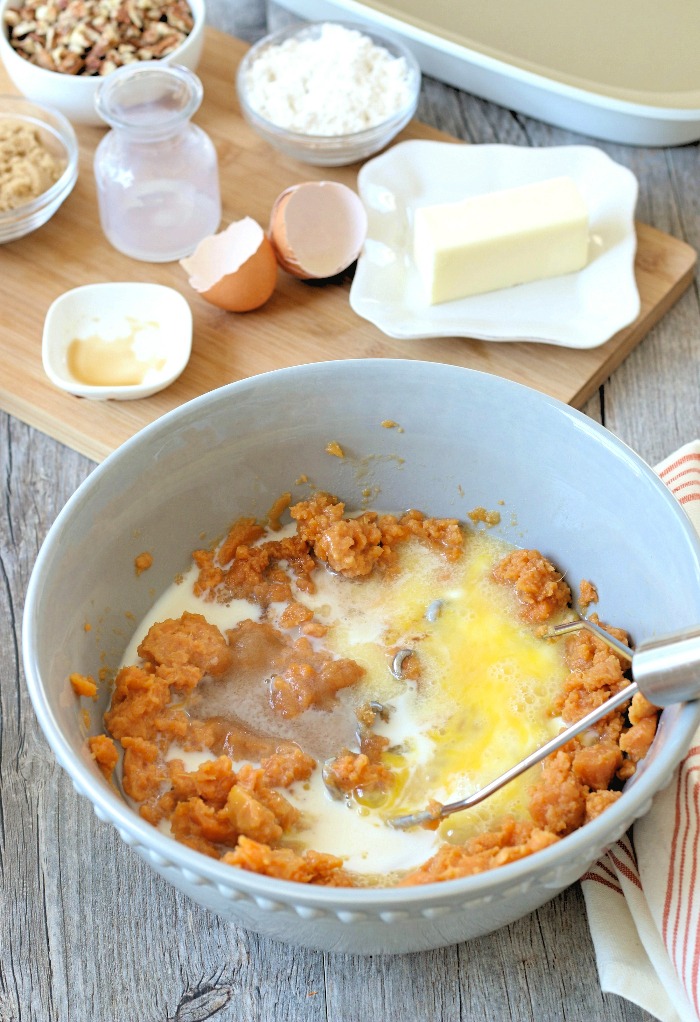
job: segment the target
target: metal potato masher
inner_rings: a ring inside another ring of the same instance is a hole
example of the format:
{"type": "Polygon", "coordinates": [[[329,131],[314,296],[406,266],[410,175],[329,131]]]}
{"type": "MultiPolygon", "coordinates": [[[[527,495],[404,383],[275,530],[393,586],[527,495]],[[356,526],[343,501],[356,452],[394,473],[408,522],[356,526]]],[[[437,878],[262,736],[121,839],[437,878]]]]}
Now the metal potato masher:
{"type": "Polygon", "coordinates": [[[636,692],[641,692],[653,705],[661,707],[693,700],[700,696],[700,625],[641,643],[633,650],[612,636],[594,622],[581,617],[552,627],[544,638],[552,638],[568,634],[583,628],[591,631],[619,655],[630,662],[633,681],[619,692],[479,790],[460,800],[443,805],[437,803],[425,810],[392,818],[387,821],[395,829],[405,829],[415,826],[437,822],[455,813],[475,806],[597,722],[614,710],[631,700],[636,692]]]}

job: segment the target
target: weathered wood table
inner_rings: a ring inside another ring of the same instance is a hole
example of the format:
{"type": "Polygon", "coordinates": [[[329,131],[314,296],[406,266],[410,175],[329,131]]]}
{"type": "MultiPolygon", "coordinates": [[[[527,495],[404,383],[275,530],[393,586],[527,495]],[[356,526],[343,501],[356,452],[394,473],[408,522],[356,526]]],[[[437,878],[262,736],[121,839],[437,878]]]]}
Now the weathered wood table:
{"type": "MultiPolygon", "coordinates": [[[[220,1022],[338,1022],[428,1020],[477,1020],[641,1022],[652,1017],[622,999],[600,994],[581,892],[576,885],[532,915],[480,940],[434,952],[387,958],[350,957],[295,950],[239,929],[198,908],[159,879],[76,794],[42,738],[24,687],[20,654],[21,617],[26,586],[39,545],[64,502],[94,467],[94,463],[13,417],[0,412],[0,877],[0,1022],[197,1022],[210,1018],[220,1022]]],[[[695,283],[584,407],[652,464],[700,431],[700,311],[695,283]]],[[[640,187],[638,219],[700,248],[700,151],[697,145],[666,149],[645,149],[595,143],[637,175],[640,187]]],[[[521,116],[426,79],[418,118],[470,142],[553,145],[592,141],[521,116]]],[[[252,41],[264,31],[264,8],[254,0],[209,0],[209,20],[214,26],[252,41]]],[[[32,301],[30,276],[25,300],[32,301]]]]}

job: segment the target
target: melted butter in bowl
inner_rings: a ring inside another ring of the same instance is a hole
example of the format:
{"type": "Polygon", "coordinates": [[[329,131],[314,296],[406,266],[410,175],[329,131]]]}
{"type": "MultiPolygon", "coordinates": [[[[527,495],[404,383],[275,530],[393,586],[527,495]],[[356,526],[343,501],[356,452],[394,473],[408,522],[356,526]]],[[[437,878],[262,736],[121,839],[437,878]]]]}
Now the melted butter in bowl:
{"type": "Polygon", "coordinates": [[[170,385],[182,373],[189,359],[192,339],[192,316],[188,303],[180,293],[166,286],[144,283],[101,283],[76,288],[61,295],[51,306],[45,319],[42,349],[44,370],[54,385],[75,395],[99,400],[114,399],[124,400],[146,397],[170,385]]]}

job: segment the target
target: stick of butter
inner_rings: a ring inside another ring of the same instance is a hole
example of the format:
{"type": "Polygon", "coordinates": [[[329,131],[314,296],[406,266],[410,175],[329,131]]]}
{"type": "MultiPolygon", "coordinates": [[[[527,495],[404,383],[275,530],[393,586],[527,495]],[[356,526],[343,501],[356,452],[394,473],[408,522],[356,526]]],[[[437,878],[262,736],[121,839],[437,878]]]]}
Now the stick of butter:
{"type": "Polygon", "coordinates": [[[532,184],[493,192],[452,203],[417,207],[414,213],[414,258],[430,303],[435,304],[580,270],[588,260],[588,214],[586,205],[574,181],[567,177],[558,177],[532,184]]]}

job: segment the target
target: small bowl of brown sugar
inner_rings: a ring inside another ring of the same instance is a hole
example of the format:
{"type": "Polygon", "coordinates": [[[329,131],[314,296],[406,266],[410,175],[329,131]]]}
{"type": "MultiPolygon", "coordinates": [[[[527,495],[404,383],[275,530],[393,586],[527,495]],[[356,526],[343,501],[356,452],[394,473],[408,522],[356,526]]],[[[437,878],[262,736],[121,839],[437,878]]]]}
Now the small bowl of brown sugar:
{"type": "Polygon", "coordinates": [[[0,0],[0,57],[13,84],[27,99],[56,108],[75,124],[103,125],[103,120],[95,110],[95,95],[101,78],[127,63],[149,60],[180,64],[194,71],[199,63],[204,41],[205,0],[139,0],[138,4],[117,3],[108,0],[0,0]]]}
{"type": "Polygon", "coordinates": [[[69,121],[59,112],[14,95],[0,95],[0,244],[13,241],[39,228],[51,218],[72,191],[78,177],[78,145],[75,133],[69,121]]]}

